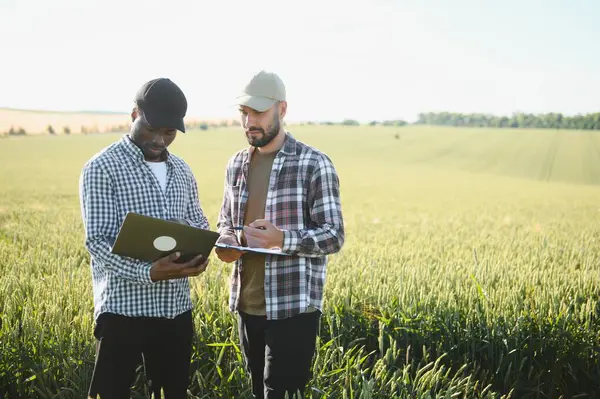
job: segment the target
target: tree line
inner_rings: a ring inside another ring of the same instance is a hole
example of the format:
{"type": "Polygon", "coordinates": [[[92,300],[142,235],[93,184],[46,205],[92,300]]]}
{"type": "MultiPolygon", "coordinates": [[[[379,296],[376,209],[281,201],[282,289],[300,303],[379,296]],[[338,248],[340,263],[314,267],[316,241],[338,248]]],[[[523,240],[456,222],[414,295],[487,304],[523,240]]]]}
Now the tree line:
{"type": "MultiPolygon", "coordinates": [[[[467,114],[446,112],[430,112],[418,114],[418,118],[414,125],[434,125],[464,127],[524,128],[555,129],[600,130],[600,112],[582,115],[568,116],[558,113],[533,114],[529,113],[515,113],[511,116],[500,116],[478,113],[467,114]]],[[[239,120],[225,120],[218,123],[212,122],[196,121],[186,124],[186,129],[197,129],[204,130],[224,127],[239,126],[239,120]]],[[[405,126],[411,124],[403,120],[370,121],[367,125],[374,126],[378,125],[387,126],[405,126]]],[[[362,124],[352,119],[346,119],[340,122],[325,121],[317,124],[326,125],[358,126],[362,124]]],[[[0,132],[0,136],[11,136],[26,135],[27,133],[22,127],[12,128],[6,132],[0,132]]],[[[123,124],[106,127],[105,132],[124,132],[129,130],[129,124],[123,124]]],[[[97,126],[90,127],[82,126],[79,132],[84,134],[100,132],[97,126]]],[[[45,132],[51,135],[55,135],[59,132],[52,126],[48,125],[45,132]]],[[[63,134],[69,135],[72,131],[68,125],[61,128],[63,134]]],[[[318,123],[310,121],[301,124],[314,125],[318,123]]]]}
{"type": "MultiPolygon", "coordinates": [[[[46,126],[42,133],[43,133],[53,136],[61,134],[65,135],[69,135],[72,133],[91,134],[98,133],[122,133],[130,131],[130,124],[126,123],[122,124],[106,126],[101,130],[97,125],[89,126],[82,126],[78,129],[72,129],[68,126],[63,126],[61,129],[50,124],[46,126]]],[[[185,124],[187,130],[192,130],[196,129],[203,130],[214,129],[223,127],[240,126],[240,122],[236,120],[224,120],[217,123],[213,122],[194,121],[185,124]]],[[[0,131],[0,138],[11,136],[23,136],[30,133],[20,126],[11,126],[9,130],[5,131],[0,131]]]]}
{"type": "Polygon", "coordinates": [[[590,114],[570,116],[565,116],[560,113],[533,114],[529,113],[515,113],[511,116],[499,116],[484,114],[468,114],[444,112],[436,113],[430,112],[428,113],[420,113],[415,124],[432,125],[479,127],[512,128],[566,129],[595,130],[600,130],[600,112],[590,114]]]}
{"type": "MultiPolygon", "coordinates": [[[[412,123],[401,120],[370,121],[367,125],[374,126],[380,125],[384,126],[431,125],[466,127],[511,128],[563,129],[590,130],[600,130],[600,112],[582,115],[566,116],[561,113],[553,113],[537,114],[516,112],[509,116],[499,116],[480,113],[475,113],[430,112],[418,114],[418,120],[412,123]]],[[[346,119],[340,122],[320,122],[321,125],[333,125],[356,126],[362,125],[358,121],[351,119],[346,119]]],[[[308,122],[307,125],[314,125],[314,122],[308,122]]]]}

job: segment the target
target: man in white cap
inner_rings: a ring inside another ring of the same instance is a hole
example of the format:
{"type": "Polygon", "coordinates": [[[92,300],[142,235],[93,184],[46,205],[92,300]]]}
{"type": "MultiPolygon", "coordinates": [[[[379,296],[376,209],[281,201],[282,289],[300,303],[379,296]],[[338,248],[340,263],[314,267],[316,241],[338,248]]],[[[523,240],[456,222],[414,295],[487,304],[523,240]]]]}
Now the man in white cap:
{"type": "Polygon", "coordinates": [[[255,398],[284,398],[286,392],[291,396],[303,392],[309,378],[322,309],[327,259],[327,255],[338,252],[344,244],[344,229],[341,206],[338,175],[329,156],[295,139],[282,125],[287,109],[285,85],[276,74],[262,71],[252,77],[237,100],[242,125],[250,146],[236,153],[228,162],[222,206],[217,226],[221,236],[219,243],[265,248],[280,248],[286,255],[272,255],[221,248],[215,251],[223,262],[234,262],[230,295],[230,309],[238,313],[240,341],[246,363],[252,378],[252,389],[255,398]]]}

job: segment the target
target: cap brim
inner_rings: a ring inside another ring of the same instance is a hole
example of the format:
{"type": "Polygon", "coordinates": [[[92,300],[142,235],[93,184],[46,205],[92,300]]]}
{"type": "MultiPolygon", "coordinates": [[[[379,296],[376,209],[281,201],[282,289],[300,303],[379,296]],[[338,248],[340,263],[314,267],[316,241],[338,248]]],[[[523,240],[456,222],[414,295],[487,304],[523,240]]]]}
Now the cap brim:
{"type": "Polygon", "coordinates": [[[145,117],[148,123],[151,127],[156,129],[161,128],[176,129],[184,133],[185,133],[185,124],[183,118],[170,118],[159,115],[155,117],[145,112],[145,117]]]}
{"type": "Polygon", "coordinates": [[[237,98],[237,104],[249,107],[257,111],[262,112],[266,111],[274,105],[278,101],[270,98],[255,96],[245,95],[237,98]]]}

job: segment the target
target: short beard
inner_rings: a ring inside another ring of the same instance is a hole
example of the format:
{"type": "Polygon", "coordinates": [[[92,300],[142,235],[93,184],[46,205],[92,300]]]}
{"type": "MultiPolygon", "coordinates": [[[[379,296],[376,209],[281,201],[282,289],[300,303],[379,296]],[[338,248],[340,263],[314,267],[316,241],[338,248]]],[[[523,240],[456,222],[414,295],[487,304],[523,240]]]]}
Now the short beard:
{"type": "Polygon", "coordinates": [[[281,126],[279,118],[279,112],[277,111],[274,117],[272,125],[268,132],[265,133],[264,129],[257,127],[250,127],[248,130],[251,132],[262,132],[262,138],[254,138],[247,136],[248,141],[251,146],[258,147],[262,147],[267,145],[278,135],[281,126]]]}

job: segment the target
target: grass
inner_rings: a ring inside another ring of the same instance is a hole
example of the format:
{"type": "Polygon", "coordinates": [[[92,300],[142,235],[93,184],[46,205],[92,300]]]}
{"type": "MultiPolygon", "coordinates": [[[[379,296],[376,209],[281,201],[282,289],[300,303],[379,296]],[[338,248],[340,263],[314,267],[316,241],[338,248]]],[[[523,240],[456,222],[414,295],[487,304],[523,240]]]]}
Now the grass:
{"type": "MultiPolygon", "coordinates": [[[[501,130],[412,127],[408,128],[291,126],[294,136],[329,153],[339,171],[347,236],[345,248],[330,260],[326,290],[326,307],[309,391],[312,398],[522,398],[597,397],[600,393],[600,293],[598,286],[600,255],[600,133],[572,131],[501,130]]],[[[84,248],[77,188],[80,167],[94,153],[120,136],[110,135],[11,138],[0,142],[0,319],[0,397],[84,398],[93,366],[92,301],[89,258],[84,248]]],[[[248,397],[250,384],[237,345],[235,319],[226,308],[230,267],[212,258],[208,272],[193,281],[194,319],[197,327],[190,398],[248,397]]],[[[214,228],[221,200],[225,162],[232,153],[246,144],[242,131],[221,129],[179,135],[171,149],[190,163],[198,180],[202,205],[214,228]]],[[[134,391],[143,393],[143,378],[141,374],[134,391]]]]}

